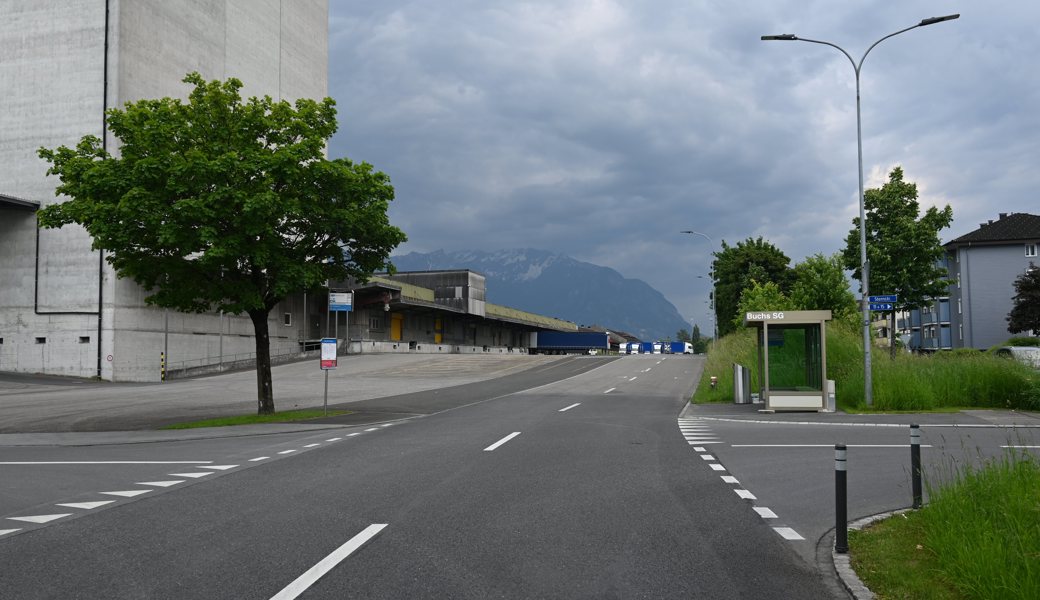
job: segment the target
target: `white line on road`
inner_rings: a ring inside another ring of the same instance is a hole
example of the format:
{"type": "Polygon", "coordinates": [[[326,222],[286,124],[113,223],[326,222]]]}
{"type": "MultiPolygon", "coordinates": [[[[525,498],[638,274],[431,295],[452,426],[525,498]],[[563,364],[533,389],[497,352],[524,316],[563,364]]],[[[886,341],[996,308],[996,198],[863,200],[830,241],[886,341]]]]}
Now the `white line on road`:
{"type": "Polygon", "coordinates": [[[775,512],[770,509],[766,507],[752,507],[761,517],[765,519],[778,518],[775,512]]]}
{"type": "Polygon", "coordinates": [[[290,450],[286,450],[278,452],[278,454],[283,455],[292,453],[298,451],[295,449],[288,449],[290,450]]]}
{"type": "Polygon", "coordinates": [[[311,448],[315,447],[320,446],[320,443],[313,443],[311,444],[305,445],[304,448],[311,448]]]}
{"type": "Polygon", "coordinates": [[[367,432],[378,431],[379,429],[378,427],[374,427],[372,428],[366,429],[365,432],[367,432]]]}
{"type": "Polygon", "coordinates": [[[609,393],[615,390],[617,388],[611,388],[607,390],[603,393],[609,393]]]}
{"type": "Polygon", "coordinates": [[[1000,448],[1007,449],[1035,449],[1040,448],[1040,446],[1034,445],[1004,445],[1000,448]]]}
{"type": "Polygon", "coordinates": [[[135,482],[135,485],[146,485],[160,487],[170,487],[177,484],[184,483],[184,480],[168,480],[166,481],[135,482]]]}
{"type": "Polygon", "coordinates": [[[58,514],[40,515],[20,517],[8,517],[7,519],[41,524],[64,517],[70,516],[73,513],[66,513],[62,514],[58,514]]]}
{"type": "Polygon", "coordinates": [[[212,463],[214,461],[22,461],[20,462],[0,462],[0,465],[92,465],[125,464],[199,464],[199,465],[212,463]]]}
{"type": "Polygon", "coordinates": [[[705,448],[701,447],[695,447],[693,448],[695,452],[705,452],[705,448]]]}
{"type": "Polygon", "coordinates": [[[520,434],[522,432],[513,432],[490,446],[484,449],[485,452],[493,451],[499,447],[512,439],[520,434]]]}
{"type": "Polygon", "coordinates": [[[203,466],[199,468],[206,469],[210,469],[223,471],[238,467],[238,465],[211,465],[207,466],[203,466]]]}
{"type": "MultiPolygon", "coordinates": [[[[818,447],[833,448],[834,444],[734,444],[730,447],[738,448],[740,447],[749,448],[813,448],[818,447]]],[[[861,448],[909,448],[910,444],[846,444],[850,448],[854,447],[861,448]]],[[[921,445],[922,448],[931,448],[931,445],[921,445]]]]}
{"type": "Polygon", "coordinates": [[[276,594],[270,600],[293,600],[305,591],[319,579],[354,552],[381,532],[388,524],[372,524],[338,548],[276,594]]]}
{"type": "Polygon", "coordinates": [[[353,432],[355,433],[348,434],[347,437],[352,437],[357,436],[361,434],[360,432],[353,432]]]}
{"type": "Polygon", "coordinates": [[[22,530],[19,528],[15,528],[17,529],[0,529],[0,536],[2,536],[7,534],[16,532],[22,530]]]}
{"type": "Polygon", "coordinates": [[[263,460],[269,459],[271,457],[265,456],[262,456],[251,459],[249,459],[249,462],[257,462],[263,460]]]}
{"type": "Polygon", "coordinates": [[[721,476],[721,478],[724,482],[732,484],[739,484],[739,482],[736,477],[729,475],[723,475],[725,476],[721,476]]]}
{"type": "Polygon", "coordinates": [[[341,437],[336,437],[332,438],[325,440],[327,442],[334,442],[338,441],[342,439],[341,437]]]}
{"type": "Polygon", "coordinates": [[[629,379],[630,382],[636,380],[638,376],[634,376],[629,379]]]}
{"type": "Polygon", "coordinates": [[[716,460],[714,456],[709,454],[703,454],[702,453],[701,458],[706,461],[712,461],[716,460]]]}
{"type": "Polygon", "coordinates": [[[213,474],[213,472],[194,472],[192,473],[170,473],[167,475],[177,477],[199,478],[213,474]]]}
{"type": "Polygon", "coordinates": [[[757,499],[751,491],[744,489],[737,489],[733,491],[735,491],[740,498],[745,499],[753,500],[757,499]]]}
{"type": "Polygon", "coordinates": [[[65,503],[55,504],[58,506],[90,510],[105,505],[116,502],[113,500],[109,500],[107,501],[100,501],[76,503],[65,503]]]}
{"type": "Polygon", "coordinates": [[[790,540],[804,540],[805,538],[800,535],[793,529],[789,527],[774,527],[773,529],[785,539],[790,540]]]}
{"type": "Polygon", "coordinates": [[[725,467],[724,467],[720,464],[716,463],[712,463],[708,465],[712,470],[717,471],[725,471],[725,467]]]}
{"type": "Polygon", "coordinates": [[[123,490],[125,491],[120,491],[98,492],[106,495],[112,495],[121,497],[125,497],[129,498],[150,492],[151,490],[123,490]]]}
{"type": "Polygon", "coordinates": [[[571,405],[561,409],[557,412],[564,412],[569,410],[578,406],[582,403],[575,403],[571,405]]]}

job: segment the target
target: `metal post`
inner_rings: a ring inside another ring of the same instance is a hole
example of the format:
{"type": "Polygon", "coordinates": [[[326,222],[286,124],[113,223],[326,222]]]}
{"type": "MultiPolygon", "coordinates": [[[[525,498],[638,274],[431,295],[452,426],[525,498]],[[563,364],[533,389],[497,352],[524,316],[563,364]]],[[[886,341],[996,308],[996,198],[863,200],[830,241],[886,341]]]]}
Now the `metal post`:
{"type": "MultiPolygon", "coordinates": [[[[164,348],[162,353],[163,357],[168,356],[168,320],[169,310],[167,307],[164,311],[164,348]]],[[[165,373],[165,367],[164,370],[165,373]]]]}
{"type": "Polygon", "coordinates": [[[324,416],[329,416],[327,415],[328,395],[328,380],[329,370],[325,368],[324,389],[324,403],[323,401],[324,409],[324,416]]]}
{"type": "Polygon", "coordinates": [[[920,428],[918,424],[910,424],[911,446],[910,445],[911,456],[912,496],[912,508],[917,509],[921,508],[923,504],[922,499],[922,484],[921,461],[921,454],[920,450],[921,438],[920,428]]]}
{"type": "Polygon", "coordinates": [[[166,375],[165,352],[160,352],[160,372],[161,382],[165,382],[166,375]]]}
{"type": "Polygon", "coordinates": [[[218,342],[219,350],[219,370],[223,372],[223,333],[224,315],[224,311],[220,310],[219,329],[219,338],[218,342]]]}
{"type": "Polygon", "coordinates": [[[848,553],[847,508],[847,472],[846,467],[847,459],[846,444],[835,444],[835,453],[836,524],[835,531],[835,552],[843,554],[848,553]]]}

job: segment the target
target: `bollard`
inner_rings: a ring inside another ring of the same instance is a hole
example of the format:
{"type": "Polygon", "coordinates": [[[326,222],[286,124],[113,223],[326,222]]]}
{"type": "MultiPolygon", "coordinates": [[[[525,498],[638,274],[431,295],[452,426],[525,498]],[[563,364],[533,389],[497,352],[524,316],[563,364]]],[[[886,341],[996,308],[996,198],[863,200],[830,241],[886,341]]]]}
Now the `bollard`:
{"type": "Polygon", "coordinates": [[[922,507],[922,484],[921,461],[921,436],[919,424],[910,424],[910,435],[911,443],[910,447],[911,457],[912,497],[912,509],[918,509],[922,507]]]}
{"type": "Polygon", "coordinates": [[[835,531],[835,552],[843,554],[848,553],[847,506],[847,458],[846,444],[835,444],[835,453],[836,524],[835,531]]]}
{"type": "Polygon", "coordinates": [[[166,378],[166,370],[165,353],[161,351],[160,356],[160,367],[161,371],[160,374],[161,378],[161,382],[165,382],[166,378]]]}

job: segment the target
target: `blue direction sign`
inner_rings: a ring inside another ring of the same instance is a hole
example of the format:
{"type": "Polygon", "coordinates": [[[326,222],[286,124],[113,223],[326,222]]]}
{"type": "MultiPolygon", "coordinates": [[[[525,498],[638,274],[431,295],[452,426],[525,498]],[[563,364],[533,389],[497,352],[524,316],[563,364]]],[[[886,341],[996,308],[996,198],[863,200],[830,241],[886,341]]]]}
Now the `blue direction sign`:
{"type": "Polygon", "coordinates": [[[869,305],[869,309],[872,311],[894,311],[894,304],[890,303],[870,302],[869,305]]]}
{"type": "Polygon", "coordinates": [[[349,292],[329,292],[329,310],[335,312],[352,312],[353,293],[349,292]]]}
{"type": "Polygon", "coordinates": [[[898,295],[872,295],[867,297],[870,303],[894,303],[898,301],[898,295]]]}

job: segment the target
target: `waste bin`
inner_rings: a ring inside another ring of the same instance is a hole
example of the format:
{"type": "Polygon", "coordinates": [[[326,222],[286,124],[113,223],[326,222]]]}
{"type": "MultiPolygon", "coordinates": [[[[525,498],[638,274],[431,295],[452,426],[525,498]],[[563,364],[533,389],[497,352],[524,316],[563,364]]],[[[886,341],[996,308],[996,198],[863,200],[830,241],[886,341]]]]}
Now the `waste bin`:
{"type": "Polygon", "coordinates": [[[750,371],[742,365],[733,363],[734,381],[734,404],[751,404],[750,379],[750,371]]]}

